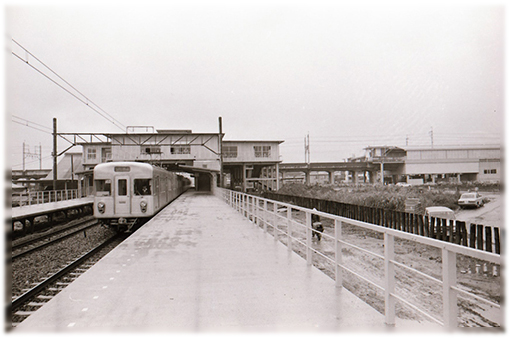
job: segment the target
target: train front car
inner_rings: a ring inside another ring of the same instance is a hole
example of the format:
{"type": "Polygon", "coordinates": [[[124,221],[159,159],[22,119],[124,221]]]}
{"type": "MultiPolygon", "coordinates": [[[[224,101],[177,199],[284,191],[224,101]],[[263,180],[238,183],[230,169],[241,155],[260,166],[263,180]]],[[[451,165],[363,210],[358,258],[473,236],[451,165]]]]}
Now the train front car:
{"type": "Polygon", "coordinates": [[[131,229],[140,219],[151,217],[157,212],[155,205],[156,197],[154,186],[154,167],[146,163],[128,162],[111,162],[97,165],[94,169],[94,185],[95,189],[94,208],[94,217],[98,219],[103,223],[119,231],[123,231],[131,229]]]}

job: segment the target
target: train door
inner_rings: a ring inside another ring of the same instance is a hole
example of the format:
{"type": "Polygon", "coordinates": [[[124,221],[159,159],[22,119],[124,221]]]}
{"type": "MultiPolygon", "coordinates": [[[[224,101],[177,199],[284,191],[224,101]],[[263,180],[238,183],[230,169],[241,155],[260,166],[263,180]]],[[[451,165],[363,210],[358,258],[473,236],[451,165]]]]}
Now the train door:
{"type": "Polygon", "coordinates": [[[131,210],[130,193],[130,185],[129,176],[116,176],[115,178],[116,182],[115,187],[116,187],[115,192],[115,213],[120,215],[125,214],[130,214],[131,210]]]}
{"type": "Polygon", "coordinates": [[[155,179],[155,201],[154,199],[155,210],[158,210],[160,206],[160,183],[159,176],[156,176],[155,179]]]}

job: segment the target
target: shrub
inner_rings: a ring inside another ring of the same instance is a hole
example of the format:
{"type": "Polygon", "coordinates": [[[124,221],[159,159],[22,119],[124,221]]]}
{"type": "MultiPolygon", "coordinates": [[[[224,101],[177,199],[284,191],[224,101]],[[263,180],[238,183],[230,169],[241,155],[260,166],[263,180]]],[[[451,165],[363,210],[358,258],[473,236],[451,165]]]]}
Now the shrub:
{"type": "Polygon", "coordinates": [[[424,213],[424,209],[429,206],[444,206],[454,210],[458,208],[457,202],[461,193],[457,190],[449,190],[444,191],[428,189],[423,187],[413,187],[409,188],[392,186],[378,185],[342,186],[327,186],[327,187],[316,185],[312,186],[296,183],[285,184],[277,193],[327,200],[331,200],[343,203],[400,211],[405,211],[405,202],[407,198],[418,198],[420,202],[415,213],[424,213]]]}

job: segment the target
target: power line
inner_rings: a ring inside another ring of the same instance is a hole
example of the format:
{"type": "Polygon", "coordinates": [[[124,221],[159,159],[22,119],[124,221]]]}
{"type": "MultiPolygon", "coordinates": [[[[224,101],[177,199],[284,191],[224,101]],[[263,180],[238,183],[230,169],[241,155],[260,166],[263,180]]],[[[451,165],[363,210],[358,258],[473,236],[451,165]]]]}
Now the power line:
{"type": "Polygon", "coordinates": [[[28,124],[17,121],[12,120],[12,122],[17,123],[21,125],[26,126],[33,129],[46,133],[51,135],[52,133],[45,130],[40,129],[29,125],[28,124]]]}
{"type": "MultiPolygon", "coordinates": [[[[38,159],[33,161],[27,162],[26,161],[25,165],[28,164],[37,163],[35,162],[40,162],[40,160],[38,159]]],[[[45,156],[47,157],[43,157],[42,160],[46,160],[52,158],[52,156],[45,156]]],[[[15,165],[10,166],[13,167],[23,166],[23,164],[17,164],[15,165]]]]}
{"type": "Polygon", "coordinates": [[[11,40],[20,47],[27,53],[39,62],[45,67],[79,94],[86,99],[86,101],[82,99],[58,83],[29,62],[30,61],[24,59],[15,53],[13,51],[12,54],[51,81],[74,97],[104,118],[119,128],[124,131],[126,126],[109,114],[86,96],[78,90],[54,71],[50,67],[45,64],[29,51],[13,39],[11,40]],[[104,113],[100,112],[88,103],[91,103],[104,113]],[[106,114],[107,116],[103,115],[106,114]]]}
{"type": "MultiPolygon", "coordinates": [[[[33,124],[38,126],[49,130],[50,131],[52,131],[52,128],[36,123],[25,119],[14,115],[10,115],[14,118],[16,118],[23,121],[28,124],[29,123],[33,124]]],[[[13,121],[16,122],[18,121],[13,121]]]]}

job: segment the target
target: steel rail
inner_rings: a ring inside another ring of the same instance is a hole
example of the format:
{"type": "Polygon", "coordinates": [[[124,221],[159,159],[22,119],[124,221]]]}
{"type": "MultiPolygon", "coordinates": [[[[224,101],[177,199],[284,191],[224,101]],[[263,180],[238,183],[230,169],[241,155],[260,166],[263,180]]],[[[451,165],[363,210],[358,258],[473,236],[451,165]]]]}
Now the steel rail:
{"type": "MultiPolygon", "coordinates": [[[[82,227],[62,236],[53,239],[37,246],[28,249],[16,254],[11,255],[10,259],[11,261],[18,258],[22,257],[30,253],[34,252],[51,245],[57,243],[78,233],[88,229],[95,226],[99,224],[96,220],[94,223],[82,227]]],[[[51,234],[54,235],[74,227],[69,227],[62,230],[51,234]]],[[[36,239],[41,240],[47,236],[36,239]]],[[[32,241],[35,242],[36,240],[32,241]]]]}
{"type": "Polygon", "coordinates": [[[8,306],[7,313],[11,313],[16,310],[29,300],[48,287],[49,285],[65,275],[77,267],[92,256],[121,236],[118,234],[113,236],[98,246],[82,256],[76,260],[31,289],[15,299],[8,306]]]}
{"type": "Polygon", "coordinates": [[[73,222],[72,220],[68,222],[59,229],[50,231],[45,233],[42,233],[41,235],[34,238],[26,239],[21,238],[15,245],[12,245],[12,250],[16,250],[20,247],[32,244],[33,243],[41,240],[45,238],[53,236],[66,231],[73,228],[94,220],[94,218],[92,217],[83,217],[87,219],[84,219],[80,220],[75,224],[69,224],[73,222]]]}

